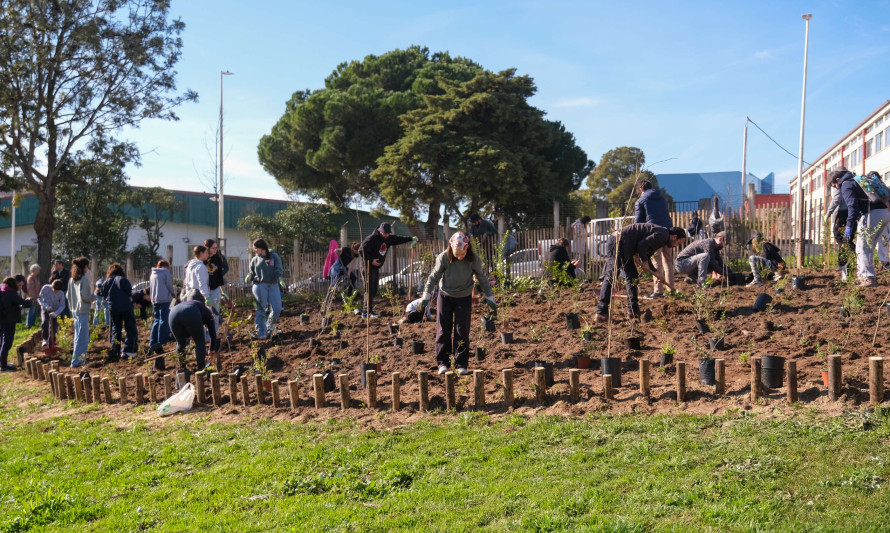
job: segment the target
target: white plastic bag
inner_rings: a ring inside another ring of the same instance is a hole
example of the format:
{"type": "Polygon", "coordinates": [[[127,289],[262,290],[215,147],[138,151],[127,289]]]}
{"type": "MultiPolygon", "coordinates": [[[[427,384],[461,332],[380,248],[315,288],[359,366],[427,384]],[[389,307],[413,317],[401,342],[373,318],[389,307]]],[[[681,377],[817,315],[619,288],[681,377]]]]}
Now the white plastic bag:
{"type": "Polygon", "coordinates": [[[195,396],[194,386],[188,382],[181,390],[167,399],[158,407],[157,411],[160,416],[165,416],[180,412],[185,412],[192,409],[195,396]]]}

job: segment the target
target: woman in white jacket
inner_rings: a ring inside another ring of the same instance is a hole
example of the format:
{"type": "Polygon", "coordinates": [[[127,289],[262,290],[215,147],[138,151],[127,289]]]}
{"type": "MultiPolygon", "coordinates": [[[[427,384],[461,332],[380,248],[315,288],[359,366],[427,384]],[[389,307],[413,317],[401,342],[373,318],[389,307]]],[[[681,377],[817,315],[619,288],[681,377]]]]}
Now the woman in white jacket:
{"type": "Polygon", "coordinates": [[[190,290],[198,291],[206,299],[210,298],[209,277],[209,272],[205,263],[209,255],[206,247],[202,245],[196,245],[193,250],[193,259],[186,265],[181,300],[185,300],[190,290]]]}

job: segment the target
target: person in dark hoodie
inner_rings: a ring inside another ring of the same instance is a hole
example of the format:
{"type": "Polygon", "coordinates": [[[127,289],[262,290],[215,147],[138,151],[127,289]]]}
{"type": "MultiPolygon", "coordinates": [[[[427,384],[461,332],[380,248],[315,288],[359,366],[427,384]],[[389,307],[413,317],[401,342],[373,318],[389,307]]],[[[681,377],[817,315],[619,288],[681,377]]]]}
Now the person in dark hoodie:
{"type": "Polygon", "coordinates": [[[606,257],[602,277],[602,285],[594,318],[594,322],[607,322],[610,303],[613,280],[618,270],[624,272],[626,280],[628,318],[637,318],[640,314],[637,290],[637,282],[639,275],[635,261],[637,256],[641,268],[656,277],[661,275],[655,271],[650,259],[659,248],[666,246],[677,247],[686,241],[686,233],[684,229],[677,227],[669,229],[650,223],[636,223],[625,227],[609,236],[606,242],[606,257]]]}
{"type": "Polygon", "coordinates": [[[120,263],[114,263],[109,266],[105,279],[100,288],[100,293],[107,303],[109,308],[111,321],[111,346],[108,357],[109,362],[117,362],[121,356],[121,348],[123,344],[123,355],[126,360],[135,357],[138,341],[138,334],[132,300],[132,287],[120,263]]]}
{"type": "MultiPolygon", "coordinates": [[[[673,224],[669,215],[667,202],[659,190],[652,185],[648,180],[639,179],[635,187],[640,196],[635,205],[634,223],[648,223],[657,225],[667,229],[673,228],[673,224]]],[[[674,291],[674,276],[672,247],[660,247],[652,257],[652,261],[656,272],[662,273],[663,278],[667,283],[667,289],[674,291]]],[[[654,279],[654,291],[648,298],[658,298],[664,296],[665,284],[658,278],[654,279]]]]}
{"type": "MultiPolygon", "coordinates": [[[[853,249],[853,238],[857,233],[857,226],[861,224],[863,230],[858,233],[855,244],[855,252],[857,260],[857,276],[862,287],[877,287],[877,278],[874,265],[874,250],[878,237],[890,221],[890,212],[884,202],[870,202],[865,192],[856,180],[852,173],[842,166],[828,174],[828,179],[831,186],[839,189],[841,201],[846,205],[848,213],[844,230],[844,242],[848,250],[853,249]]],[[[845,263],[842,267],[842,277],[846,279],[847,267],[845,263]]]]}
{"type": "Polygon", "coordinates": [[[193,290],[186,295],[186,300],[174,307],[169,316],[172,334],[177,344],[176,348],[181,360],[185,357],[185,352],[190,340],[194,341],[197,367],[198,372],[206,367],[205,359],[207,352],[205,329],[209,333],[210,345],[209,356],[214,357],[219,349],[219,341],[217,334],[215,319],[212,312],[204,303],[203,297],[199,291],[193,290]]]}
{"type": "Polygon", "coordinates": [[[571,260],[568,249],[569,245],[569,240],[565,238],[559,238],[553,246],[551,246],[550,251],[553,263],[555,268],[563,269],[569,277],[576,278],[576,267],[580,264],[580,260],[571,260]]]}
{"type": "Polygon", "coordinates": [[[17,280],[12,277],[6,277],[0,289],[0,372],[15,371],[16,367],[8,363],[8,355],[14,341],[16,326],[21,320],[21,309],[32,307],[32,300],[24,300],[18,293],[19,285],[17,280]]]}
{"type": "Polygon", "coordinates": [[[227,260],[220,250],[218,242],[213,239],[208,239],[203,243],[208,252],[207,268],[209,273],[209,279],[208,284],[210,291],[209,298],[206,299],[207,304],[214,313],[217,321],[217,330],[219,325],[221,309],[222,290],[225,286],[225,276],[229,270],[229,266],[227,260]]]}
{"type": "Polygon", "coordinates": [[[401,236],[393,234],[391,224],[382,222],[374,232],[364,239],[361,245],[360,255],[363,265],[367,272],[366,305],[366,311],[362,314],[363,318],[376,318],[380,317],[373,312],[373,301],[378,290],[380,269],[385,261],[387,252],[389,247],[409,242],[415,247],[418,238],[414,237],[401,236]]]}

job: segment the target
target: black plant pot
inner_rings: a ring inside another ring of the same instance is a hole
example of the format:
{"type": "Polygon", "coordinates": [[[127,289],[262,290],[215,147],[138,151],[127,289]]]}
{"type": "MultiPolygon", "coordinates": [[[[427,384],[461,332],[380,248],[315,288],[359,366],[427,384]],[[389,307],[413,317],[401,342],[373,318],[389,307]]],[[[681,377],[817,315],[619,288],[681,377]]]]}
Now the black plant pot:
{"type": "Polygon", "coordinates": [[[792,276],[791,281],[791,288],[797,290],[805,290],[805,276],[792,276]]]}
{"type": "Polygon", "coordinates": [[[601,374],[604,375],[612,375],[612,387],[621,387],[621,359],[616,357],[600,358],[601,374]]]}
{"type": "Polygon", "coordinates": [[[709,338],[709,344],[711,350],[723,350],[725,346],[723,338],[717,339],[713,338],[709,338]]]}
{"type": "Polygon", "coordinates": [[[310,315],[308,314],[301,314],[300,317],[300,324],[309,324],[310,322],[310,315]]]}
{"type": "Polygon", "coordinates": [[[581,335],[583,340],[588,341],[592,340],[593,338],[592,331],[586,330],[584,332],[583,330],[581,335]]]}
{"type": "Polygon", "coordinates": [[[554,375],[554,363],[545,361],[535,361],[533,364],[535,368],[538,367],[543,367],[545,370],[545,383],[547,387],[553,386],[555,382],[554,375]]]}
{"type": "Polygon", "coordinates": [[[166,369],[165,362],[165,357],[159,357],[155,359],[154,360],[154,369],[159,371],[163,371],[166,369]]]}
{"type": "Polygon", "coordinates": [[[474,352],[477,362],[481,362],[484,360],[486,355],[485,350],[483,347],[476,347],[474,352]]]}
{"type": "Polygon", "coordinates": [[[397,324],[389,324],[389,331],[391,335],[397,335],[399,332],[399,325],[397,324]]]}
{"type": "Polygon", "coordinates": [[[501,338],[502,344],[512,344],[513,340],[513,332],[501,332],[501,338]]]}
{"type": "Polygon", "coordinates": [[[418,355],[423,354],[425,350],[425,345],[424,341],[412,341],[412,353],[418,355]]]}
{"type": "Polygon", "coordinates": [[[764,311],[769,303],[773,300],[771,297],[765,293],[760,293],[757,297],[753,306],[754,311],[764,311]]]}
{"type": "Polygon", "coordinates": [[[661,356],[661,367],[665,367],[673,363],[673,354],[668,354],[662,353],[661,356]]]}
{"type": "Polygon", "coordinates": [[[331,392],[335,390],[335,376],[333,370],[330,369],[325,372],[323,377],[324,391],[327,392],[331,392]]]}
{"type": "Polygon", "coordinates": [[[765,387],[774,389],[782,387],[784,372],[785,358],[778,356],[762,356],[761,379],[762,383],[765,387]]]}
{"type": "Polygon", "coordinates": [[[493,318],[483,317],[481,319],[485,332],[495,332],[496,330],[495,320],[493,318]]]}
{"type": "Polygon", "coordinates": [[[705,334],[709,332],[710,330],[707,324],[706,319],[697,319],[696,322],[696,326],[698,330],[701,334],[705,334]]]}
{"type": "Polygon", "coordinates": [[[397,347],[403,346],[403,338],[401,337],[394,337],[393,340],[393,345],[397,347]]]}
{"type": "Polygon", "coordinates": [[[716,385],[715,366],[716,359],[705,358],[699,359],[700,382],[704,385],[716,385]]]}
{"type": "Polygon", "coordinates": [[[566,319],[567,329],[572,330],[580,328],[580,320],[578,314],[574,313],[566,313],[566,319]]]}
{"type": "Polygon", "coordinates": [[[632,337],[627,337],[625,340],[627,347],[632,350],[641,350],[641,344],[642,338],[638,336],[634,336],[632,337]]]}
{"type": "Polygon", "coordinates": [[[367,381],[366,370],[375,370],[379,376],[381,371],[382,363],[360,363],[360,374],[361,384],[363,388],[367,388],[367,381]]]}
{"type": "Polygon", "coordinates": [[[310,339],[310,348],[314,348],[319,346],[321,345],[321,341],[318,339],[310,339]]]}
{"type": "Polygon", "coordinates": [[[345,340],[340,340],[339,347],[340,345],[340,349],[347,349],[349,344],[348,341],[344,339],[345,340]]]}

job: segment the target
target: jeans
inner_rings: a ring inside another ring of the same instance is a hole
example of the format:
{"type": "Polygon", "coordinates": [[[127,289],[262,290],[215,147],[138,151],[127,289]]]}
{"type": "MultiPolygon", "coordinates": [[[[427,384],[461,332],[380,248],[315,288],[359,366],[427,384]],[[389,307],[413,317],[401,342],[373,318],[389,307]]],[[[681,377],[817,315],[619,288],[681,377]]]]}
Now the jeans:
{"type": "Polygon", "coordinates": [[[170,334],[169,318],[170,308],[170,302],[159,302],[154,304],[153,309],[153,321],[150,335],[149,346],[152,347],[165,344],[169,342],[170,334]]]}
{"type": "Polygon", "coordinates": [[[687,276],[697,275],[697,283],[700,287],[705,281],[710,273],[709,267],[710,263],[710,255],[706,252],[701,253],[687,258],[676,260],[676,271],[687,276]]]}
{"type": "Polygon", "coordinates": [[[890,220],[890,211],[883,209],[873,209],[864,214],[861,219],[855,246],[857,261],[857,274],[860,279],[864,280],[868,279],[872,280],[876,279],[876,275],[874,263],[874,250],[880,236],[890,220]]]}
{"type": "Polygon", "coordinates": [[[87,313],[74,315],[73,319],[74,325],[74,338],[73,355],[71,365],[73,367],[81,366],[84,362],[84,357],[87,351],[90,338],[89,329],[90,315],[87,313]]]}
{"type": "Polygon", "coordinates": [[[266,338],[273,328],[281,312],[282,306],[281,291],[277,283],[254,283],[252,290],[256,304],[256,321],[257,331],[259,338],[266,338]],[[267,313],[267,308],[271,309],[271,313],[267,313]]]}
{"type": "Polygon", "coordinates": [[[200,372],[205,366],[206,349],[205,336],[205,329],[201,314],[197,308],[189,306],[175,306],[169,316],[170,320],[170,327],[173,336],[177,344],[177,350],[180,354],[184,354],[190,339],[195,340],[195,347],[197,368],[200,372]]]}
{"type": "Polygon", "coordinates": [[[618,271],[624,272],[626,279],[625,283],[627,298],[627,304],[628,312],[635,315],[641,313],[638,301],[638,284],[639,275],[633,258],[624,258],[620,252],[616,253],[616,240],[614,236],[609,236],[606,245],[606,256],[603,269],[601,289],[595,314],[607,315],[610,307],[613,281],[613,277],[616,273],[616,260],[618,264],[618,271]]]}
{"type": "Polygon", "coordinates": [[[221,309],[220,305],[221,299],[221,288],[215,288],[210,291],[209,296],[206,301],[206,303],[211,310],[214,316],[216,328],[219,330],[221,309]]]}
{"type": "Polygon", "coordinates": [[[125,354],[135,354],[137,349],[138,335],[135,316],[132,309],[121,311],[111,310],[111,346],[109,358],[110,361],[115,361],[119,359],[120,355],[121,344],[123,343],[123,350],[125,354]],[[127,336],[124,339],[124,330],[127,336]]]}
{"type": "Polygon", "coordinates": [[[26,327],[30,329],[35,326],[37,317],[40,310],[40,306],[36,303],[36,299],[28,311],[26,322],[26,327]]]}
{"type": "Polygon", "coordinates": [[[110,312],[107,303],[103,298],[99,297],[96,301],[96,308],[94,312],[93,319],[93,325],[95,326],[99,325],[100,316],[104,314],[104,322],[106,326],[110,326],[110,312]]]}
{"type": "Polygon", "coordinates": [[[456,298],[447,296],[440,291],[437,300],[437,329],[435,346],[437,363],[441,365],[450,366],[450,357],[453,352],[456,356],[455,361],[456,367],[467,368],[468,364],[472,306],[472,296],[456,298]]]}

